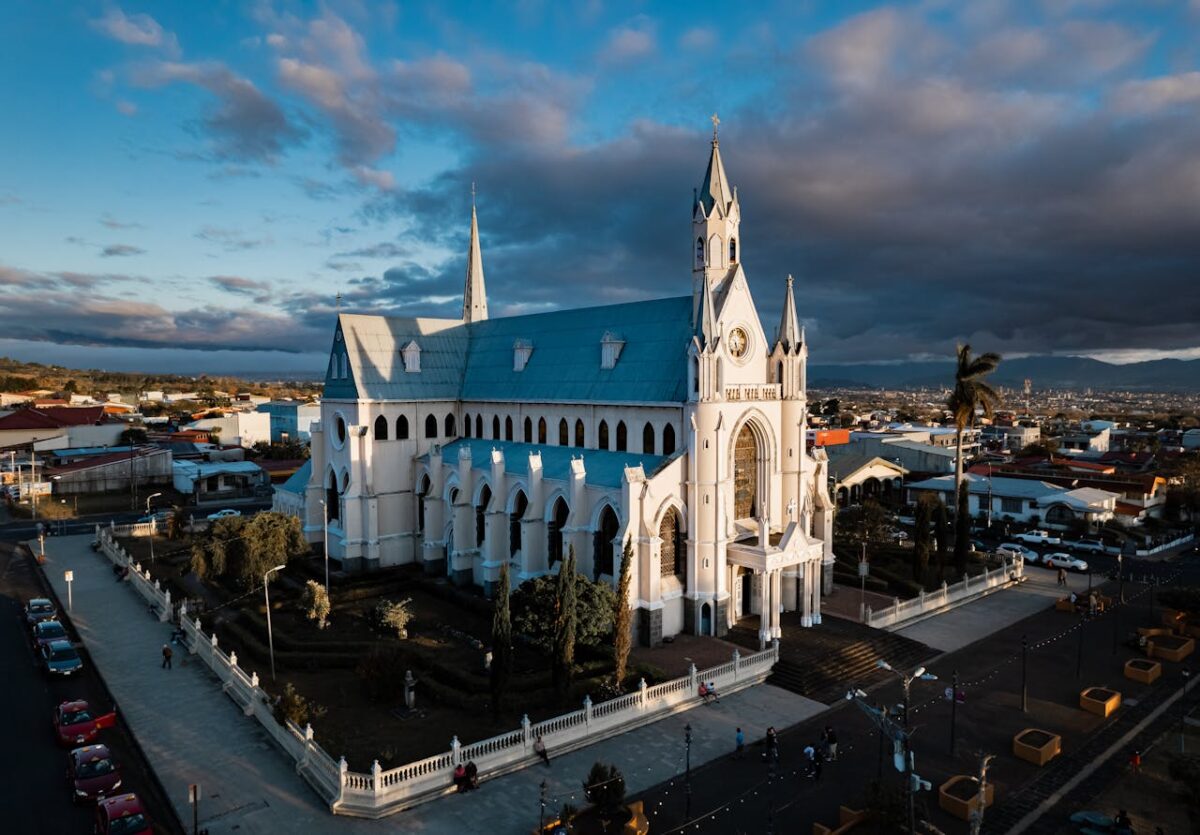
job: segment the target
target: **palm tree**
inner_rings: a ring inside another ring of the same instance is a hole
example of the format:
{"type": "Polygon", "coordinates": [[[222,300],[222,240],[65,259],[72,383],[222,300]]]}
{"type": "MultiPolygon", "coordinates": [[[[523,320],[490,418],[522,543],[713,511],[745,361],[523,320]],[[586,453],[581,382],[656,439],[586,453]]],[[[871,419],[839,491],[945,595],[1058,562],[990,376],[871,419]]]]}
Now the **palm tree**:
{"type": "Polygon", "coordinates": [[[969,343],[958,346],[955,386],[946,403],[955,423],[956,435],[955,492],[957,510],[955,524],[955,560],[957,571],[964,571],[969,541],[969,508],[964,489],[963,434],[970,427],[974,426],[977,411],[981,409],[989,419],[1000,399],[998,394],[983,378],[995,371],[1001,360],[1000,355],[990,352],[973,357],[969,343]]]}

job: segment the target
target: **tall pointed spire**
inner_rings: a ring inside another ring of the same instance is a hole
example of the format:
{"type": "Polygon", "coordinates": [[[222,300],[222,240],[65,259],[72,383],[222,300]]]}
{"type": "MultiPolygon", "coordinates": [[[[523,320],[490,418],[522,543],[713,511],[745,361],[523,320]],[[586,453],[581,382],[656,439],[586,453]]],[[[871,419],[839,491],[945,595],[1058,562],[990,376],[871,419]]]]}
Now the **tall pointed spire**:
{"type": "Polygon", "coordinates": [[[701,345],[706,349],[712,348],[718,335],[715,315],[716,315],[711,281],[707,273],[703,280],[703,288],[697,325],[697,331],[701,339],[701,345]]]}
{"type": "Polygon", "coordinates": [[[798,323],[798,319],[795,306],[793,291],[793,277],[788,274],[786,286],[786,295],[777,339],[782,345],[785,351],[791,351],[803,344],[803,335],[798,323]]]}
{"type": "Polygon", "coordinates": [[[713,134],[709,164],[699,191],[698,200],[703,206],[706,215],[710,214],[715,206],[719,207],[722,216],[727,215],[735,197],[726,175],[720,152],[717,128],[720,121],[715,113],[712,117],[713,125],[713,134]]]}
{"type": "Polygon", "coordinates": [[[472,182],[472,206],[469,247],[463,301],[463,322],[469,322],[488,319],[488,311],[481,251],[475,202],[475,186],[472,182]]]}

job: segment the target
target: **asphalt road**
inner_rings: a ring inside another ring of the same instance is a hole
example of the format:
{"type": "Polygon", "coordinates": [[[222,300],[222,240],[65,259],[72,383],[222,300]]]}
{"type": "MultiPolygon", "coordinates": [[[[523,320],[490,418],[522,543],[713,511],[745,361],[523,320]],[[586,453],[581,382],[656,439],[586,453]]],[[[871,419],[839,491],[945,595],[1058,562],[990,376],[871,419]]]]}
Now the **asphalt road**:
{"type": "MultiPolygon", "coordinates": [[[[0,785],[4,786],[0,830],[15,833],[46,833],[50,835],[92,832],[93,805],[74,805],[66,779],[66,750],[57,745],[52,728],[52,714],[57,703],[74,698],[83,698],[105,711],[110,705],[105,689],[84,653],[85,671],[64,680],[51,680],[36,666],[24,626],[22,609],[26,599],[46,595],[36,568],[23,551],[3,542],[0,546],[0,657],[5,680],[0,690],[0,716],[4,716],[4,757],[0,757],[0,785]]],[[[101,733],[100,741],[108,745],[123,768],[123,788],[138,793],[148,808],[158,833],[181,832],[170,806],[161,795],[150,771],[122,721],[116,727],[101,733]]]]}

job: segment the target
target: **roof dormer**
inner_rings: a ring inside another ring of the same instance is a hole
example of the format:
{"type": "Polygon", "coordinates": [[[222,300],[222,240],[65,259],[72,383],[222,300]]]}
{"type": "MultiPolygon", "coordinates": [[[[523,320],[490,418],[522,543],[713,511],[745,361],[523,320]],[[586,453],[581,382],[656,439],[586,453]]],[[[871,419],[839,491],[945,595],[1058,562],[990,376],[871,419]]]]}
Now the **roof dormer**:
{"type": "Polygon", "coordinates": [[[532,342],[525,339],[516,339],[513,345],[513,370],[519,372],[524,370],[530,358],[533,348],[532,342]]]}
{"type": "Polygon", "coordinates": [[[420,360],[421,348],[414,339],[405,345],[401,350],[405,373],[419,373],[421,370],[420,360]]]}
{"type": "Polygon", "coordinates": [[[601,341],[601,369],[614,369],[624,346],[625,342],[620,336],[610,331],[606,331],[603,335],[601,341]]]}

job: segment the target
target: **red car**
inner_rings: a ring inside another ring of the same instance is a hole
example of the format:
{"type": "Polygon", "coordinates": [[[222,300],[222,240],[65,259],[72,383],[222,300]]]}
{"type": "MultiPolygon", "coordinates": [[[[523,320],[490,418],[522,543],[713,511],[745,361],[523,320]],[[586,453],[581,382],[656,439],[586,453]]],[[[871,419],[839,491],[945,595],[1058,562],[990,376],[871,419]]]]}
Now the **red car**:
{"type": "Polygon", "coordinates": [[[114,793],[122,785],[121,768],[105,745],[89,745],[71,751],[68,757],[68,781],[73,786],[75,802],[99,800],[114,793]]]}
{"type": "Polygon", "coordinates": [[[94,831],[98,835],[153,835],[152,825],[137,795],[131,793],[100,800],[97,804],[94,831]]]}
{"type": "Polygon", "coordinates": [[[99,716],[91,710],[87,701],[77,701],[62,702],[56,710],[54,716],[54,727],[60,744],[69,747],[87,744],[94,741],[101,729],[113,727],[116,721],[116,712],[112,711],[99,716]]]}

